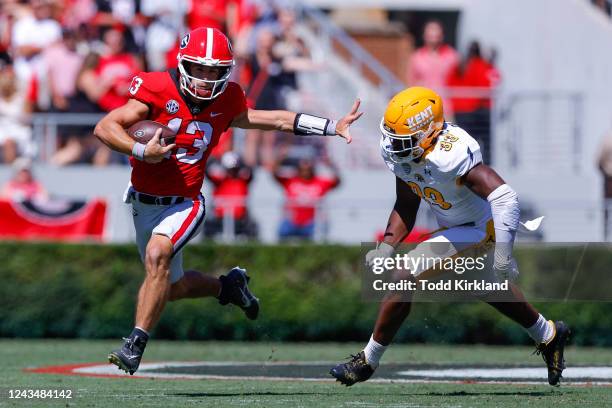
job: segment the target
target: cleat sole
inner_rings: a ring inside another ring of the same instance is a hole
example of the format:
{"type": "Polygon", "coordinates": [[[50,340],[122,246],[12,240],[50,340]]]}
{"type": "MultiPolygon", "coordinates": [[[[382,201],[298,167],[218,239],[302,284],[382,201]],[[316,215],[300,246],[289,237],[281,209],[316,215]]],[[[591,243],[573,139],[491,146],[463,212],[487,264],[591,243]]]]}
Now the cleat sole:
{"type": "Polygon", "coordinates": [[[121,362],[123,361],[113,354],[109,354],[108,357],[109,363],[113,364],[117,366],[119,370],[123,370],[126,373],[130,373],[128,374],[133,375],[135,371],[130,370],[123,362],[121,362]]]}

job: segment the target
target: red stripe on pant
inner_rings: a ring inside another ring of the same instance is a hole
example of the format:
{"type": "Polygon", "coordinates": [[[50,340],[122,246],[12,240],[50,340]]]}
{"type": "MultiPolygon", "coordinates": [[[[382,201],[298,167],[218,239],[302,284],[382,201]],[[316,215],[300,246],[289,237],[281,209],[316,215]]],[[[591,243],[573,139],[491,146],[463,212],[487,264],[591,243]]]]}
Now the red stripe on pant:
{"type": "Polygon", "coordinates": [[[176,234],[173,235],[171,239],[173,245],[175,245],[185,234],[196,217],[197,215],[201,204],[199,200],[194,200],[192,209],[188,216],[179,229],[176,234]]]}

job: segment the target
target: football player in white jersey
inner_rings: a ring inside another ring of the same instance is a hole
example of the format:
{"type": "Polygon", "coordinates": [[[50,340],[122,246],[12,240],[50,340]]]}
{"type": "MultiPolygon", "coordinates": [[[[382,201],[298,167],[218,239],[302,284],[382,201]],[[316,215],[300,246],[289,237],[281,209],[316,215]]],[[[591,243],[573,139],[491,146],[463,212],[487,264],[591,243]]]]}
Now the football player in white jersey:
{"type": "MultiPolygon", "coordinates": [[[[483,163],[479,145],[466,131],[444,120],[442,101],[439,95],[427,88],[411,87],[395,95],[389,103],[380,125],[382,135],[380,143],[381,154],[389,168],[396,175],[396,201],[388,221],[383,241],[366,255],[366,264],[371,267],[375,259],[393,256],[396,248],[413,228],[420,202],[425,201],[435,215],[441,229],[414,250],[418,253],[433,243],[442,242],[448,250],[442,257],[450,257],[465,249],[495,240],[493,270],[497,276],[512,278],[518,271],[511,250],[519,224],[519,204],[517,194],[492,168],[483,163]]],[[[510,284],[510,301],[487,301],[493,307],[522,326],[537,344],[537,352],[542,354],[548,369],[548,381],[552,385],[558,386],[564,366],[563,352],[570,330],[562,321],[553,322],[546,319],[526,301],[517,286],[510,284]]],[[[346,386],[369,379],[378,366],[381,357],[410,311],[411,305],[401,294],[389,293],[383,299],[371,338],[366,347],[349,361],[331,368],[330,374],[346,386]]],[[[428,270],[421,269],[409,271],[415,279],[428,270]]]]}

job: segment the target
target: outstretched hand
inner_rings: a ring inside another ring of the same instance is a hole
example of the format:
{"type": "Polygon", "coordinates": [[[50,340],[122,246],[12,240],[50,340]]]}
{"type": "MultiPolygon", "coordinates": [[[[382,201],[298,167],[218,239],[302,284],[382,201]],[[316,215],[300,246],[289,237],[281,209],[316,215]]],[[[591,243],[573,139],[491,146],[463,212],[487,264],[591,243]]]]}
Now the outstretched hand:
{"type": "Polygon", "coordinates": [[[347,143],[351,143],[352,139],[350,132],[350,125],[357,120],[363,115],[363,112],[358,112],[360,104],[360,99],[356,99],[349,113],[339,120],[336,126],[336,131],[337,135],[345,139],[347,143]]]}

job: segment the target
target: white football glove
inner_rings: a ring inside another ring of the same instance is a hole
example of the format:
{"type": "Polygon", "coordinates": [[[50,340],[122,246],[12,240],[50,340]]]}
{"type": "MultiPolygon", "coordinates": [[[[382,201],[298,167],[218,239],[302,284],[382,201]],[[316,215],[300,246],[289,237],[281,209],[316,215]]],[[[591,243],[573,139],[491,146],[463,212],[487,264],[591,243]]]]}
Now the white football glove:
{"type": "Polygon", "coordinates": [[[395,250],[394,247],[388,244],[381,242],[376,249],[373,249],[367,252],[365,258],[366,267],[370,268],[372,267],[375,259],[378,258],[387,258],[393,255],[395,250]]]}
{"type": "Polygon", "coordinates": [[[493,268],[497,278],[501,282],[507,280],[513,282],[518,278],[519,272],[517,263],[512,254],[511,249],[511,245],[505,244],[497,244],[495,250],[493,268]]]}

